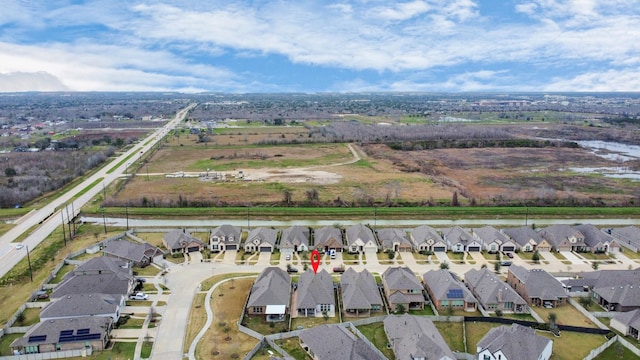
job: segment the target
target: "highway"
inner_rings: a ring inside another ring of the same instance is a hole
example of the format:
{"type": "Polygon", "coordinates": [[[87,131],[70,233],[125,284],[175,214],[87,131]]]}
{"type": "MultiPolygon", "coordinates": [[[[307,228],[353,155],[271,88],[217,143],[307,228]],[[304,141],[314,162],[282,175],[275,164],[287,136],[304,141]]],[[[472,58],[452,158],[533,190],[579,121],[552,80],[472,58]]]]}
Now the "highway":
{"type": "Polygon", "coordinates": [[[53,232],[56,227],[61,226],[62,222],[72,218],[79,213],[81,208],[113,181],[126,174],[128,166],[138,158],[137,154],[143,154],[150,150],[153,146],[178,125],[197,104],[193,103],[176,113],[175,117],[163,127],[158,129],[95,173],[74,188],[52,201],[47,205],[30,213],[19,223],[6,233],[0,237],[0,277],[2,277],[22,259],[27,255],[27,249],[32,250],[53,232]],[[16,239],[32,228],[34,229],[22,242],[25,246],[21,249],[16,249],[17,243],[11,243],[16,239]],[[88,191],[75,199],[77,195],[90,185],[99,180],[103,178],[102,182],[96,185],[88,191]],[[115,166],[122,163],[110,173],[106,173],[115,166]],[[71,214],[72,210],[76,214],[71,214]]]}

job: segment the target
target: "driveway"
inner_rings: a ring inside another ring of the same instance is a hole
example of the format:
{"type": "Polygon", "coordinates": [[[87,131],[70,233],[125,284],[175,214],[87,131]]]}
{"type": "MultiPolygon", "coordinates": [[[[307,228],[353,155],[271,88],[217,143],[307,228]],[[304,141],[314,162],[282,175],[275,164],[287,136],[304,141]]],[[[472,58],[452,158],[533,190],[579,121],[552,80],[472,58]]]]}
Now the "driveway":
{"type": "Polygon", "coordinates": [[[270,252],[260,252],[258,258],[257,266],[258,265],[266,265],[266,266],[270,265],[270,261],[272,253],[270,252]]]}
{"type": "Polygon", "coordinates": [[[409,252],[398,252],[400,259],[404,262],[404,266],[406,266],[413,269],[414,268],[418,268],[418,265],[413,255],[413,253],[409,252]]]}
{"type": "Polygon", "coordinates": [[[476,265],[482,266],[484,264],[490,265],[481,252],[468,252],[467,255],[466,259],[469,260],[469,258],[473,259],[476,263],[476,265]]]}
{"type": "Polygon", "coordinates": [[[223,262],[227,264],[235,264],[235,260],[237,255],[237,250],[226,250],[224,254],[223,262]]]}
{"type": "Polygon", "coordinates": [[[378,258],[377,256],[377,252],[373,250],[365,250],[366,265],[367,267],[372,266],[378,266],[379,264],[378,258]]]}
{"type": "Polygon", "coordinates": [[[570,251],[561,251],[560,254],[564,256],[568,261],[571,261],[572,265],[577,264],[582,264],[589,261],[586,261],[570,251]]]}

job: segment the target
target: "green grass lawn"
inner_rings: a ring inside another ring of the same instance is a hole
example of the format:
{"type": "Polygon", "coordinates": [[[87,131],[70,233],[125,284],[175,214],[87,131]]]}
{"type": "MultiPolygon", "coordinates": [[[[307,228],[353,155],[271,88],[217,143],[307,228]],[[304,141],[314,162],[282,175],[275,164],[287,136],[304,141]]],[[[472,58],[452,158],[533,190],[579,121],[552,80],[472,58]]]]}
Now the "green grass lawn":
{"type": "Polygon", "coordinates": [[[276,343],[278,345],[288,353],[292,357],[297,360],[306,360],[311,359],[304,350],[300,347],[299,342],[299,338],[297,337],[281,340],[277,340],[276,343]]]}
{"type": "Polygon", "coordinates": [[[253,316],[245,315],[244,320],[244,325],[247,327],[264,335],[274,334],[280,332],[284,332],[288,331],[288,323],[289,325],[288,316],[285,321],[279,322],[269,322],[265,321],[264,316],[253,316]]]}
{"type": "Polygon", "coordinates": [[[640,259],[640,253],[638,252],[632,251],[623,247],[621,247],[621,251],[623,255],[631,259],[640,259]]]}
{"type": "Polygon", "coordinates": [[[395,359],[392,349],[387,348],[388,339],[384,330],[384,322],[378,322],[372,324],[360,326],[357,327],[368,340],[375,345],[377,349],[381,351],[388,359],[395,359]]]}
{"type": "Polygon", "coordinates": [[[588,327],[598,327],[588,319],[574,307],[569,304],[564,304],[566,305],[559,306],[555,308],[549,309],[538,307],[532,307],[531,310],[536,312],[542,319],[548,322],[549,314],[553,313],[556,314],[558,324],[564,325],[588,327]]]}
{"type": "Polygon", "coordinates": [[[431,316],[435,315],[430,305],[425,305],[424,309],[420,310],[409,310],[408,313],[412,315],[426,315],[431,316]]]}
{"type": "Polygon", "coordinates": [[[50,283],[54,284],[58,284],[66,274],[73,270],[76,266],[75,265],[65,264],[60,269],[56,274],[56,276],[52,279],[50,283]]]}
{"type": "Polygon", "coordinates": [[[609,360],[616,359],[631,360],[635,360],[640,359],[640,357],[636,355],[628,349],[617,342],[613,344],[599,355],[593,359],[596,360],[609,360]]]}
{"type": "Polygon", "coordinates": [[[141,329],[143,325],[144,321],[144,319],[136,318],[128,318],[124,323],[120,324],[118,328],[121,329],[141,329]]]}
{"type": "Polygon", "coordinates": [[[477,322],[466,322],[465,325],[466,340],[467,346],[467,352],[471,354],[475,354],[477,343],[493,328],[502,325],[497,323],[477,322]]]}
{"type": "Polygon", "coordinates": [[[162,271],[154,266],[147,266],[143,268],[137,267],[133,268],[134,273],[138,276],[155,276],[162,271]]]}
{"type": "Polygon", "coordinates": [[[33,325],[39,322],[40,320],[39,316],[41,308],[25,308],[24,312],[23,310],[24,320],[22,321],[16,321],[13,326],[28,326],[33,325]]]}
{"type": "Polygon", "coordinates": [[[456,253],[451,251],[447,251],[447,255],[449,259],[453,262],[454,261],[458,261],[455,263],[458,263],[464,259],[465,255],[465,253],[456,253]]]}
{"type": "Polygon", "coordinates": [[[463,327],[462,322],[434,322],[434,324],[452,351],[465,352],[463,331],[463,327]]]}
{"type": "Polygon", "coordinates": [[[145,359],[146,358],[150,358],[151,353],[153,348],[154,343],[150,341],[146,341],[142,343],[141,354],[140,353],[141,358],[145,359]]]}
{"type": "Polygon", "coordinates": [[[325,324],[335,324],[339,323],[339,318],[336,313],[336,317],[328,317],[325,321],[325,317],[301,317],[293,318],[291,325],[292,330],[294,330],[301,326],[306,329],[325,324]]]}
{"type": "Polygon", "coordinates": [[[585,252],[583,253],[579,253],[578,255],[590,260],[608,260],[615,259],[615,255],[613,254],[595,253],[585,252]]]}
{"type": "Polygon", "coordinates": [[[553,256],[560,260],[567,260],[565,256],[560,253],[560,252],[553,251],[550,253],[554,255],[553,256]]]}
{"type": "Polygon", "coordinates": [[[5,335],[0,338],[0,356],[7,356],[11,355],[11,351],[10,346],[13,341],[25,335],[22,333],[16,333],[14,334],[9,334],[5,335]]]}
{"type": "MultiPolygon", "coordinates": [[[[523,314],[503,313],[503,315],[499,317],[503,318],[519,320],[530,321],[536,321],[534,317],[529,314],[523,314]]],[[[497,317],[494,313],[490,315],[493,317],[497,317]]]]}
{"type": "Polygon", "coordinates": [[[602,335],[597,335],[563,331],[559,337],[555,337],[551,332],[536,331],[536,334],[546,337],[553,340],[553,354],[551,359],[556,360],[567,360],[582,359],[589,354],[591,350],[601,345],[606,342],[606,338],[602,335]]]}

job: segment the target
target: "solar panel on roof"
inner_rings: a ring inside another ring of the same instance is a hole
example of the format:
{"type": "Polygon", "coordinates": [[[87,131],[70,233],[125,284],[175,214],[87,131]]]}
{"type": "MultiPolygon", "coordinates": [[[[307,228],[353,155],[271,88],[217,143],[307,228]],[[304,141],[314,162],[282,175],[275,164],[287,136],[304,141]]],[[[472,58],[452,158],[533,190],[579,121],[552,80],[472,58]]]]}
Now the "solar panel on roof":
{"type": "Polygon", "coordinates": [[[38,335],[34,336],[30,336],[28,340],[28,342],[41,342],[45,341],[47,336],[45,335],[38,335]]]}
{"type": "Polygon", "coordinates": [[[62,330],[64,331],[60,331],[60,336],[67,336],[72,335],[74,331],[72,330],[62,330]]]}
{"type": "Polygon", "coordinates": [[[447,294],[447,298],[454,299],[460,299],[464,297],[462,289],[449,289],[448,293],[447,294]]]}
{"type": "Polygon", "coordinates": [[[89,328],[84,328],[82,329],[78,329],[77,331],[77,335],[89,334],[90,330],[89,328]]]}

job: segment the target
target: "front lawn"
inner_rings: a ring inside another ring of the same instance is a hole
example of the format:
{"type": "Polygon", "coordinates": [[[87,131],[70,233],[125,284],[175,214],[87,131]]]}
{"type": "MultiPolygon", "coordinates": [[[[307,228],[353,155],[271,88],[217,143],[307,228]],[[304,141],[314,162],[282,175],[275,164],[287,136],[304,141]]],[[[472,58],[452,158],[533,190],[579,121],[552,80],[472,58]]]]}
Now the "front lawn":
{"type": "Polygon", "coordinates": [[[384,329],[384,322],[378,322],[367,325],[363,325],[357,327],[368,340],[375,345],[378,350],[380,350],[389,360],[396,359],[392,349],[386,347],[389,342],[384,329]]]}
{"type": "Polygon", "coordinates": [[[137,267],[133,268],[134,273],[138,276],[145,276],[152,277],[157,275],[161,270],[155,267],[150,265],[143,268],[139,267],[137,267]]]}

